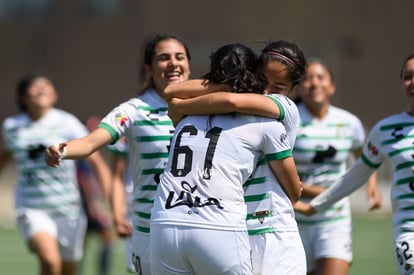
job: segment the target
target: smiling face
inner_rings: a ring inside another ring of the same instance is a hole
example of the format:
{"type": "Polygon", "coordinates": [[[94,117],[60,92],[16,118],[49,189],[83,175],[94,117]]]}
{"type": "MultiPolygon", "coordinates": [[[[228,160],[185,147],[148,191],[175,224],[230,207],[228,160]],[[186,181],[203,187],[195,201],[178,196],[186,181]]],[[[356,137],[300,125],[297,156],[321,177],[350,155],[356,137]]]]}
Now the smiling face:
{"type": "Polygon", "coordinates": [[[326,67],[319,63],[310,63],[307,68],[306,73],[301,85],[300,94],[301,99],[304,104],[308,107],[315,109],[328,105],[330,97],[334,94],[335,90],[335,85],[333,81],[332,77],[326,67]]]}
{"type": "Polygon", "coordinates": [[[159,42],[154,48],[154,54],[151,65],[145,65],[148,76],[152,78],[155,90],[161,92],[168,84],[181,82],[189,79],[190,73],[188,56],[187,56],[185,48],[180,42],[175,39],[167,39],[159,42]]]}
{"type": "Polygon", "coordinates": [[[57,101],[57,93],[54,86],[48,78],[42,77],[37,77],[32,80],[25,93],[22,97],[22,102],[25,106],[29,113],[48,109],[54,106],[57,101]]]}
{"type": "Polygon", "coordinates": [[[279,94],[286,95],[292,90],[293,86],[292,82],[289,78],[289,73],[286,65],[276,60],[273,60],[268,62],[265,66],[261,68],[259,73],[261,76],[260,78],[264,80],[265,87],[264,92],[266,94],[279,94]]]}

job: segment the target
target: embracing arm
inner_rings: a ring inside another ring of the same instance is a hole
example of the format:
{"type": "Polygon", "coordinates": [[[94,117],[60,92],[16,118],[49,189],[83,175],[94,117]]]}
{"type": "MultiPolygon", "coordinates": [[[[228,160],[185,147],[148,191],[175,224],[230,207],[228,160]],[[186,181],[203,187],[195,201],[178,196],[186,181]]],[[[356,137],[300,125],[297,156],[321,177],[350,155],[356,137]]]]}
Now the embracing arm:
{"type": "Polygon", "coordinates": [[[245,113],[250,114],[276,118],[280,118],[280,110],[278,105],[270,98],[261,94],[249,93],[244,93],[222,92],[218,92],[207,94],[192,98],[181,100],[182,99],[172,98],[169,102],[169,114],[173,121],[175,122],[186,115],[197,115],[220,114],[235,112],[245,113]]]}
{"type": "Polygon", "coordinates": [[[300,198],[302,192],[302,188],[293,158],[294,157],[288,157],[283,159],[277,160],[269,161],[269,164],[275,176],[278,180],[282,188],[289,198],[294,205],[300,198]]]}
{"type": "Polygon", "coordinates": [[[185,99],[199,96],[219,91],[225,91],[227,90],[225,85],[215,84],[203,79],[195,79],[193,80],[189,80],[178,83],[174,83],[169,85],[163,90],[162,95],[164,99],[168,102],[172,98],[178,98],[185,99]]]}

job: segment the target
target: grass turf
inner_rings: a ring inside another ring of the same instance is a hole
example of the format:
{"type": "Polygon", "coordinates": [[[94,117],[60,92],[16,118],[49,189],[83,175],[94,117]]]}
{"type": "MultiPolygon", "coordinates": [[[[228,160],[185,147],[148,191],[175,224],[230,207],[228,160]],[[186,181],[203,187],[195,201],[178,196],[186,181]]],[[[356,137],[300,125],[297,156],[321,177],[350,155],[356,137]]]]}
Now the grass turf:
{"type": "MultiPolygon", "coordinates": [[[[383,217],[361,216],[354,215],[353,246],[354,260],[350,270],[350,275],[364,275],[368,274],[385,275],[392,275],[397,274],[392,238],[391,217],[387,216],[383,217]]],[[[0,226],[0,260],[1,274],[8,275],[33,274],[37,274],[37,264],[33,254],[29,254],[18,231],[14,228],[5,228],[0,226]]],[[[98,246],[98,241],[97,236],[92,235],[87,245],[83,267],[83,271],[82,275],[96,275],[96,258],[98,246]]],[[[127,272],[124,263],[124,248],[122,240],[118,240],[113,251],[112,275],[123,275],[132,274],[127,272]]]]}

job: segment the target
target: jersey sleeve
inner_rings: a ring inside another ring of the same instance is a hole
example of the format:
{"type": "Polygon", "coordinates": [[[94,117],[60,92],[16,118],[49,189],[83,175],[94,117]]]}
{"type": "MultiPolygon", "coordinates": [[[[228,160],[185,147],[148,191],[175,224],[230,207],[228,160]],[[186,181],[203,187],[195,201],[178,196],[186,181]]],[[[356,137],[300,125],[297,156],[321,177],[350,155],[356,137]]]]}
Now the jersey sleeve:
{"type": "Polygon", "coordinates": [[[118,106],[108,113],[101,121],[98,127],[107,130],[110,134],[112,138],[114,144],[121,136],[125,135],[125,133],[130,127],[130,125],[134,123],[134,118],[130,115],[136,113],[136,108],[133,104],[131,99],[128,101],[123,103],[118,106]]]}
{"type": "Polygon", "coordinates": [[[379,122],[373,127],[368,136],[365,144],[363,148],[363,151],[361,157],[362,161],[367,165],[375,169],[379,168],[386,157],[385,153],[381,151],[381,136],[382,136],[380,128],[381,126],[381,122],[379,122]]]}
{"type": "Polygon", "coordinates": [[[296,133],[299,126],[299,113],[296,104],[292,100],[285,96],[277,94],[265,95],[273,100],[277,105],[280,111],[281,115],[279,120],[282,122],[285,127],[287,136],[292,147],[294,146],[296,138],[296,133]]]}
{"type": "Polygon", "coordinates": [[[262,143],[263,147],[262,149],[268,161],[274,160],[281,159],[292,156],[291,146],[288,139],[286,134],[286,130],[284,126],[281,122],[275,121],[277,120],[266,119],[266,121],[263,125],[262,132],[262,143]]]}
{"type": "Polygon", "coordinates": [[[352,116],[353,125],[352,129],[353,133],[352,134],[353,139],[352,146],[352,151],[356,151],[360,150],[363,146],[365,141],[365,130],[359,118],[353,115],[352,116]]]}

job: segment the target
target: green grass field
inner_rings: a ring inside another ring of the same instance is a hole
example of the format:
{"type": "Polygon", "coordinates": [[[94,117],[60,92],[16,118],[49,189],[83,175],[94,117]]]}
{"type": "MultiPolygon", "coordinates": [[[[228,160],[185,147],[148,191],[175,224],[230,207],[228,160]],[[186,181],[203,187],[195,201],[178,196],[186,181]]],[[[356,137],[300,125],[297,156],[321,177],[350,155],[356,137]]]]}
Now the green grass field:
{"type": "MultiPolygon", "coordinates": [[[[351,268],[350,275],[396,275],[397,273],[394,261],[392,238],[391,217],[389,216],[384,217],[372,216],[358,216],[354,215],[353,246],[354,256],[354,260],[351,268]]],[[[6,229],[0,227],[0,274],[4,275],[37,274],[37,268],[35,259],[32,254],[28,253],[24,244],[19,234],[16,229],[6,229]]],[[[97,248],[97,240],[93,235],[88,244],[84,262],[84,270],[83,275],[96,275],[95,268],[95,252],[97,248]]],[[[112,269],[112,275],[124,275],[131,274],[126,271],[123,255],[124,250],[122,241],[118,241],[115,248],[112,269]]]]}

